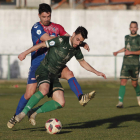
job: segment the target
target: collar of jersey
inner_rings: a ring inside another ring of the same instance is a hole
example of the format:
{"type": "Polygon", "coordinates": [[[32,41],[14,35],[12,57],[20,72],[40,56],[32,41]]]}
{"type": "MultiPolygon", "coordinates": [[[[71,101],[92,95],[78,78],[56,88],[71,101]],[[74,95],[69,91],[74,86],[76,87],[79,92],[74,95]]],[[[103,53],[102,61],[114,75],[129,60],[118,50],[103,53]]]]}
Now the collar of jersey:
{"type": "Polygon", "coordinates": [[[133,36],[131,34],[128,36],[133,37],[139,36],[138,35],[138,34],[133,36]]]}

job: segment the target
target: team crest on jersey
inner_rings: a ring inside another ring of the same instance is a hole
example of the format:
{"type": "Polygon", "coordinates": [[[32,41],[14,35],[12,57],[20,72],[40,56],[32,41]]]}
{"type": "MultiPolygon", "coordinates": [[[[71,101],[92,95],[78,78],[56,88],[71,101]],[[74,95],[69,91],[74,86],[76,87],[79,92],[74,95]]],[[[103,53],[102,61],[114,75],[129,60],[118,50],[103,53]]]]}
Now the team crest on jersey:
{"type": "Polygon", "coordinates": [[[60,43],[64,40],[61,38],[59,38],[60,43]]]}
{"type": "Polygon", "coordinates": [[[40,35],[41,34],[41,30],[37,30],[37,34],[40,35]]]}
{"type": "Polygon", "coordinates": [[[55,41],[51,41],[49,44],[51,45],[49,46],[54,46],[55,45],[55,41]]]}

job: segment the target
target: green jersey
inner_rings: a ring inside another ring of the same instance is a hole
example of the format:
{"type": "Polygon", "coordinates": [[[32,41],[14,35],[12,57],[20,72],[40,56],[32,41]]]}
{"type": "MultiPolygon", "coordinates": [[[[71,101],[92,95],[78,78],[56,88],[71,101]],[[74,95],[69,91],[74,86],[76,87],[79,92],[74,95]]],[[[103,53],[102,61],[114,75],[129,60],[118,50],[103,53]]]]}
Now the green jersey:
{"type": "MultiPolygon", "coordinates": [[[[129,50],[130,51],[139,51],[140,49],[140,35],[133,36],[127,35],[125,37],[125,49],[129,50]]],[[[139,65],[139,55],[126,55],[128,56],[124,56],[123,64],[126,65],[139,65]]]]}
{"type": "Polygon", "coordinates": [[[78,47],[74,48],[71,44],[70,39],[70,37],[64,36],[60,36],[62,37],[57,37],[53,39],[46,41],[46,44],[49,49],[45,57],[41,63],[45,68],[53,74],[60,74],[61,70],[64,68],[66,63],[74,56],[75,56],[78,61],[83,60],[83,55],[80,49],[80,47],[78,47]]]}

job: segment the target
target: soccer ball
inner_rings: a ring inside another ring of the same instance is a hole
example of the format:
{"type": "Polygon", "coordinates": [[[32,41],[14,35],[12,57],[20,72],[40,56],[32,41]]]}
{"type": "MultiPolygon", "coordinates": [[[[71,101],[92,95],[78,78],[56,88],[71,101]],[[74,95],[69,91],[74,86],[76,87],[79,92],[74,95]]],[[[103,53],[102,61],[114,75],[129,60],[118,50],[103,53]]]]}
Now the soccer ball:
{"type": "Polygon", "coordinates": [[[61,123],[58,119],[54,118],[52,118],[48,120],[45,124],[46,132],[50,134],[56,134],[60,132],[62,128],[62,124],[61,123]]]}

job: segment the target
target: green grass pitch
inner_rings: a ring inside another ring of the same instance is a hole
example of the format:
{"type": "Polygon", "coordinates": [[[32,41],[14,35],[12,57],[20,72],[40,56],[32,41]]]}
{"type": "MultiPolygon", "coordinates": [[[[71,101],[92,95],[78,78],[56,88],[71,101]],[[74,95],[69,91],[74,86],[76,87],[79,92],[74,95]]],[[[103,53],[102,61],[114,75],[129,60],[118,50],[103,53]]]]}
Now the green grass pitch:
{"type": "MultiPolygon", "coordinates": [[[[71,91],[67,82],[62,81],[62,84],[65,90],[65,97],[66,103],[64,108],[50,112],[46,113],[39,114],[36,118],[36,122],[37,122],[36,126],[31,126],[28,121],[28,118],[26,117],[12,129],[7,129],[7,121],[11,118],[14,113],[19,100],[22,94],[25,92],[26,82],[19,81],[4,82],[0,82],[0,140],[140,140],[140,108],[137,103],[136,96],[135,92],[129,81],[126,87],[126,92],[124,102],[124,109],[117,109],[116,104],[118,103],[118,99],[119,81],[106,81],[108,80],[101,81],[83,80],[79,80],[81,87],[82,87],[83,93],[87,93],[95,89],[97,93],[94,99],[89,102],[87,106],[83,107],[79,104],[77,99],[73,92],[71,91]],[[46,121],[51,118],[56,118],[60,120],[63,126],[60,134],[51,135],[45,132],[45,128],[44,125],[46,121]],[[14,88],[16,84],[18,84],[19,88],[14,88]]],[[[49,100],[51,100],[46,97],[40,101],[39,105],[49,100]]]]}

